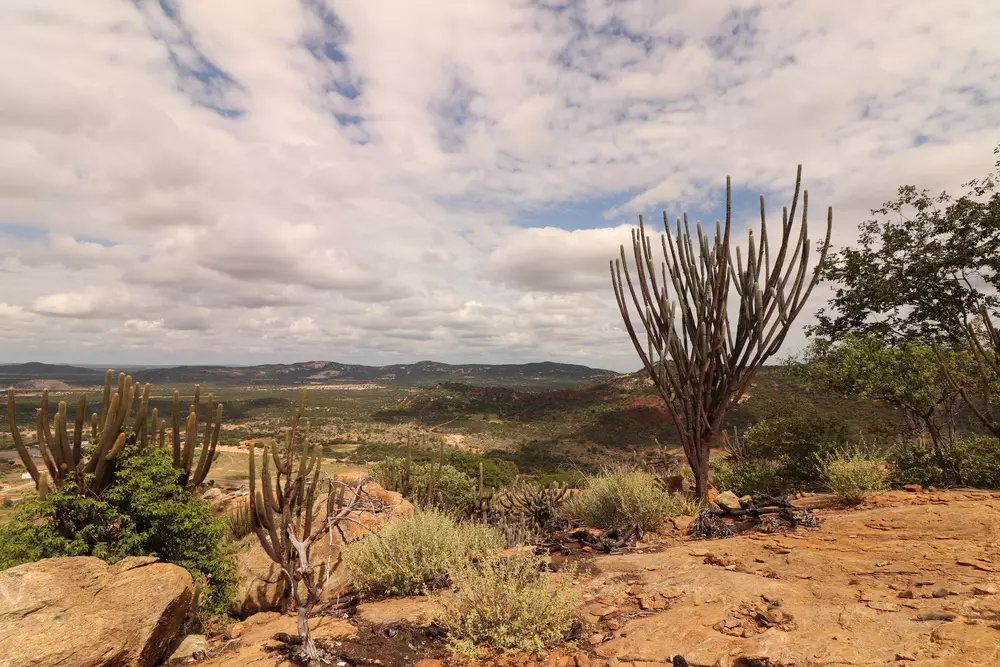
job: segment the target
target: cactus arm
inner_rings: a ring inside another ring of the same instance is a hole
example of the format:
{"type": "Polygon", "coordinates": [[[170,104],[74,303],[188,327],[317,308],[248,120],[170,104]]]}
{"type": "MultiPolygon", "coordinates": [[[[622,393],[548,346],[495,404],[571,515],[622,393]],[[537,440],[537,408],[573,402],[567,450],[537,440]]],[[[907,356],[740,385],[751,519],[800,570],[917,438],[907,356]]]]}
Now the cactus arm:
{"type": "Polygon", "coordinates": [[[78,470],[82,459],[82,450],[83,430],[87,405],[87,398],[86,393],[81,393],[78,400],[75,416],[72,458],[74,468],[78,470]]]}
{"type": "Polygon", "coordinates": [[[141,447],[145,449],[148,443],[148,407],[152,384],[146,383],[141,394],[141,399],[138,399],[139,394],[136,391],[136,396],[138,401],[134,426],[141,447]]]}
{"type": "Polygon", "coordinates": [[[223,406],[220,402],[216,407],[214,426],[210,438],[206,428],[206,442],[204,446],[202,455],[195,473],[193,485],[197,486],[203,483],[212,465],[216,459],[216,452],[221,429],[221,422],[223,406]]]}
{"type": "Polygon", "coordinates": [[[25,445],[16,422],[16,411],[15,390],[11,385],[7,390],[8,398],[8,424],[14,443],[16,449],[26,469],[37,486],[39,482],[39,471],[25,445]]]}
{"type": "Polygon", "coordinates": [[[174,467],[180,469],[181,467],[180,415],[180,395],[177,389],[173,393],[172,420],[172,433],[173,455],[173,461],[174,467]]]}
{"type": "Polygon", "coordinates": [[[105,376],[105,381],[102,396],[102,400],[100,412],[98,418],[98,426],[103,427],[110,404],[111,398],[111,387],[113,376],[113,370],[107,369],[105,376]]]}
{"type": "Polygon", "coordinates": [[[53,483],[57,483],[58,478],[58,464],[54,459],[49,444],[46,439],[44,426],[45,414],[40,408],[36,412],[36,429],[38,441],[38,448],[46,465],[50,479],[53,483]]]}

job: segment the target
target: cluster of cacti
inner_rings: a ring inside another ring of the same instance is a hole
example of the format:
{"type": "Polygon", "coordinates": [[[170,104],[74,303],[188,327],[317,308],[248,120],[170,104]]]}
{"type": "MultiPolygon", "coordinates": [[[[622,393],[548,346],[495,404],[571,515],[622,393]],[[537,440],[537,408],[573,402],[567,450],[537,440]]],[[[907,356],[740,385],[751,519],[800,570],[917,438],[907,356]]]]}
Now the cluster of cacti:
{"type": "Polygon", "coordinates": [[[399,493],[419,507],[436,507],[440,509],[465,509],[455,507],[456,501],[438,484],[443,464],[443,441],[439,446],[428,465],[426,479],[418,479],[413,460],[411,438],[408,433],[406,440],[406,457],[401,461],[401,465],[392,465],[384,466],[379,481],[384,488],[399,493]]]}
{"type": "MultiPolygon", "coordinates": [[[[152,388],[150,384],[138,385],[125,373],[119,374],[117,389],[112,393],[113,370],[106,371],[100,411],[91,414],[89,439],[84,439],[84,427],[87,410],[87,395],[82,392],[78,398],[72,433],[69,429],[66,401],[60,401],[50,422],[48,389],[42,390],[40,406],[36,412],[36,443],[25,443],[16,422],[16,401],[14,387],[8,387],[8,424],[19,456],[35,483],[40,495],[44,497],[51,486],[62,489],[69,481],[80,494],[98,495],[113,481],[117,456],[130,439],[144,447],[158,436],[161,448],[165,440],[165,425],[161,424],[157,408],[150,415],[148,408],[152,388]],[[46,468],[40,471],[33,460],[28,448],[36,445],[46,468]]],[[[189,412],[183,450],[180,445],[179,419],[180,403],[179,392],[174,392],[173,438],[174,444],[174,466],[182,472],[181,484],[192,488],[203,483],[215,458],[222,412],[221,403],[216,407],[213,426],[212,395],[208,397],[209,406],[204,440],[201,444],[201,452],[193,472],[194,453],[198,448],[198,414],[200,387],[195,386],[195,398],[189,412]]]]}
{"type": "Polygon", "coordinates": [[[559,510],[561,506],[568,496],[569,486],[561,483],[553,482],[547,486],[538,484],[519,484],[508,490],[498,498],[500,505],[509,512],[526,515],[540,532],[550,532],[559,528],[564,522],[559,510]]]}
{"type": "Polygon", "coordinates": [[[753,454],[752,449],[749,442],[741,435],[735,426],[731,437],[726,430],[722,430],[722,437],[727,459],[733,461],[746,461],[751,459],[753,454]]]}
{"type": "Polygon", "coordinates": [[[761,244],[756,247],[751,229],[745,267],[739,247],[733,256],[730,239],[732,216],[731,182],[727,177],[725,227],[717,222],[714,240],[704,233],[699,222],[694,240],[686,214],[677,220],[673,234],[664,212],[665,234],[660,236],[663,256],[659,272],[654,265],[653,249],[640,215],[639,228],[631,234],[638,286],[633,281],[622,245],[619,258],[610,263],[613,288],[624,324],[645,368],[663,398],[695,477],[698,495],[702,498],[707,494],[709,449],[727,411],[737,404],[760,366],[777,352],[819,278],[828,248],[832,224],[832,209],[828,211],[826,236],[816,268],[809,275],[809,241],[807,237],[808,192],[803,193],[802,223],[793,248],[789,248],[801,183],[801,165],[798,170],[791,208],[783,211],[780,246],[773,257],[767,235],[763,195],[761,199],[761,244]],[[729,288],[734,287],[739,297],[735,326],[730,321],[729,288]],[[640,340],[628,309],[631,300],[646,336],[640,340]]]}

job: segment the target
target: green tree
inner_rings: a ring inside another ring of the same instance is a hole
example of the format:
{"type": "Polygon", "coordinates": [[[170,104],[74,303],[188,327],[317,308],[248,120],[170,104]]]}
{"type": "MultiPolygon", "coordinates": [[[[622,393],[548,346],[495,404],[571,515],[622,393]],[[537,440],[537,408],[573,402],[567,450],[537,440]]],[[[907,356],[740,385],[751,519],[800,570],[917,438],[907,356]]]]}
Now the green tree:
{"type": "Polygon", "coordinates": [[[945,192],[935,196],[910,184],[899,188],[897,198],[872,211],[873,218],[860,224],[859,246],[831,254],[824,265],[823,278],[839,284],[827,308],[818,313],[818,322],[809,332],[835,339],[851,334],[873,334],[894,342],[939,337],[951,344],[960,344],[965,338],[965,327],[980,302],[995,311],[1000,303],[995,293],[1000,284],[1000,193],[995,186],[1000,178],[1000,161],[993,173],[966,184],[967,192],[956,199],[945,192]]]}
{"type": "MultiPolygon", "coordinates": [[[[950,453],[951,443],[955,441],[954,424],[961,393],[944,375],[931,345],[918,341],[889,343],[874,335],[849,335],[836,343],[823,338],[815,339],[807,350],[801,372],[828,389],[844,394],[885,402],[899,409],[912,436],[928,438],[937,463],[953,483],[961,483],[960,474],[950,453]]],[[[938,352],[947,357],[953,377],[969,378],[972,360],[968,352],[939,348],[938,352]]]]}

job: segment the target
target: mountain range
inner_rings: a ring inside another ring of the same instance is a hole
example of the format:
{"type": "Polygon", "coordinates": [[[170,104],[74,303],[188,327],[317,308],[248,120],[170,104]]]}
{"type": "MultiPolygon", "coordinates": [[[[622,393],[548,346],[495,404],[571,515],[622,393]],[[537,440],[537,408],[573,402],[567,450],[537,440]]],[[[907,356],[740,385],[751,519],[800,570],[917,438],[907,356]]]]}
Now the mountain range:
{"type": "MultiPolygon", "coordinates": [[[[421,385],[443,382],[519,386],[550,386],[579,384],[618,376],[616,372],[579,365],[548,362],[517,364],[448,364],[430,361],[382,366],[371,366],[324,361],[248,366],[193,366],[120,368],[115,370],[130,373],[137,382],[151,382],[155,385],[199,383],[249,386],[330,385],[363,383],[421,385]]],[[[60,364],[30,363],[0,365],[0,382],[4,385],[33,386],[44,380],[54,389],[55,385],[90,386],[103,384],[104,371],[96,368],[60,364]]]]}

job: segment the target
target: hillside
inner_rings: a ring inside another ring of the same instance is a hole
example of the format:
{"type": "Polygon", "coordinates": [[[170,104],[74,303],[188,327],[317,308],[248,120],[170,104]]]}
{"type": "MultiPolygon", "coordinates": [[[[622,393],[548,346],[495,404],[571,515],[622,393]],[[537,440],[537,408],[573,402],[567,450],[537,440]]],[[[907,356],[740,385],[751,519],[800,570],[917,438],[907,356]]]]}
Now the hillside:
{"type": "MultiPolygon", "coordinates": [[[[656,448],[658,443],[667,447],[679,446],[674,426],[659,395],[643,373],[616,376],[583,386],[541,391],[526,391],[496,387],[483,388],[459,383],[444,383],[418,390],[371,416],[377,421],[392,424],[414,423],[458,436],[467,447],[504,454],[526,470],[544,470],[563,465],[587,467],[656,448]]],[[[763,368],[740,404],[727,415],[724,427],[744,429],[764,417],[779,417],[792,414],[820,422],[841,424],[845,435],[875,437],[898,420],[895,411],[883,404],[835,395],[805,385],[781,367],[763,368]]]]}
{"type": "MultiPolygon", "coordinates": [[[[137,381],[166,385],[198,383],[269,387],[371,383],[401,385],[424,385],[447,381],[494,386],[529,387],[552,387],[573,385],[614,377],[616,372],[578,365],[549,362],[492,365],[482,364],[452,365],[431,361],[383,366],[369,366],[328,361],[312,361],[298,363],[249,366],[183,366],[162,368],[118,369],[131,373],[137,381]]],[[[48,380],[74,386],[86,386],[103,383],[103,370],[68,365],[31,363],[0,365],[0,380],[2,384],[34,389],[33,380],[48,380]]]]}

